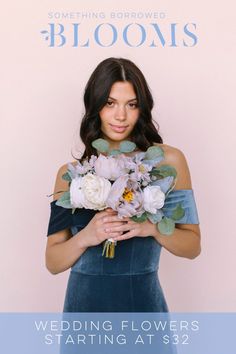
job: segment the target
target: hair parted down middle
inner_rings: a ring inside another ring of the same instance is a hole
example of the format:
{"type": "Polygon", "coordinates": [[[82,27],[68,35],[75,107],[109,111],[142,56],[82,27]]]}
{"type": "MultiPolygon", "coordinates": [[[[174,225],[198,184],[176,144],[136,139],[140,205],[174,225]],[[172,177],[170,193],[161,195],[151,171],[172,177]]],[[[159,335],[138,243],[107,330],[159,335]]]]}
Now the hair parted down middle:
{"type": "Polygon", "coordinates": [[[152,113],[151,113],[153,106],[153,98],[145,78],[140,69],[130,60],[123,58],[115,58],[111,57],[100,62],[91,75],[86,85],[84,95],[85,114],[82,119],[80,130],[80,136],[85,147],[81,160],[92,155],[97,155],[97,151],[93,148],[91,144],[93,140],[104,137],[101,128],[101,122],[99,114],[100,110],[104,107],[107,102],[112,86],[115,82],[127,81],[132,84],[137,97],[138,106],[140,112],[139,117],[131,134],[130,138],[142,152],[155,143],[164,143],[158,132],[159,126],[156,128],[153,122],[152,113]]]}

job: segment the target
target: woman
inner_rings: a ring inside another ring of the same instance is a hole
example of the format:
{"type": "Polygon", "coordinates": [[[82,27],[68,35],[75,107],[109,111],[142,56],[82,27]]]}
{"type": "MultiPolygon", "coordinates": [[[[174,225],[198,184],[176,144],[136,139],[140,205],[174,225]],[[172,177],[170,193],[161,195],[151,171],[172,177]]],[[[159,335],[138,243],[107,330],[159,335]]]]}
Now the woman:
{"type": "MultiPolygon", "coordinates": [[[[58,206],[55,203],[60,194],[54,194],[54,200],[51,204],[51,215],[48,230],[48,238],[46,252],[46,266],[53,275],[71,268],[64,306],[64,312],[169,312],[158,278],[157,273],[161,247],[178,256],[193,259],[200,254],[200,233],[197,212],[191,182],[190,174],[184,154],[178,149],[164,144],[153,123],[152,118],[153,99],[143,74],[134,63],[126,59],[120,58],[108,58],[100,63],[92,74],[86,86],[84,95],[85,113],[81,125],[80,136],[86,148],[81,159],[99,154],[91,145],[92,141],[98,138],[102,138],[108,141],[111,148],[116,149],[123,140],[129,140],[135,142],[137,149],[132,154],[142,151],[146,151],[149,146],[156,145],[163,149],[165,158],[161,164],[168,164],[174,166],[178,176],[174,191],[169,196],[169,206],[182,200],[186,213],[185,222],[177,224],[173,234],[168,237],[160,234],[154,225],[148,220],[142,223],[137,223],[128,218],[122,219],[118,218],[117,213],[110,208],[99,212],[87,209],[80,209],[77,214],[72,215],[71,211],[58,206]],[[101,252],[103,241],[111,237],[117,241],[115,258],[111,259],[102,257],[101,252]]],[[[58,170],[55,186],[55,192],[68,190],[68,182],[61,178],[67,169],[67,163],[58,170]]]]}

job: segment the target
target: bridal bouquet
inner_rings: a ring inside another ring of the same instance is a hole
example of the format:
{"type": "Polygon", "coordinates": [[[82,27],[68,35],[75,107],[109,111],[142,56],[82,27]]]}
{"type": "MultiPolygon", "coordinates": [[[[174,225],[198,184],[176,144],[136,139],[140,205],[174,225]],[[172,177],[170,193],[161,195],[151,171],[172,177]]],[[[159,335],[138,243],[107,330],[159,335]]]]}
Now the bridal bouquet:
{"type": "MultiPolygon", "coordinates": [[[[96,210],[103,210],[109,207],[116,211],[119,217],[129,217],[136,222],[143,222],[147,220],[155,224],[160,233],[164,235],[171,235],[175,227],[175,222],[184,216],[184,210],[179,203],[173,211],[171,218],[164,215],[163,208],[168,193],[174,188],[176,180],[176,171],[172,166],[166,165],[157,166],[164,158],[164,152],[160,147],[154,146],[149,147],[146,152],[139,152],[132,156],[125,155],[135,150],[136,146],[133,142],[127,141],[123,141],[120,145],[118,150],[110,150],[108,142],[103,139],[98,139],[93,141],[92,145],[99,152],[98,156],[92,155],[89,159],[85,159],[81,164],[78,160],[77,165],[68,164],[68,171],[61,177],[69,182],[69,190],[63,193],[56,203],[59,206],[72,209],[72,214],[78,208],[84,208],[96,210]]],[[[113,258],[116,242],[111,238],[104,242],[103,253],[106,257],[113,258]]]]}

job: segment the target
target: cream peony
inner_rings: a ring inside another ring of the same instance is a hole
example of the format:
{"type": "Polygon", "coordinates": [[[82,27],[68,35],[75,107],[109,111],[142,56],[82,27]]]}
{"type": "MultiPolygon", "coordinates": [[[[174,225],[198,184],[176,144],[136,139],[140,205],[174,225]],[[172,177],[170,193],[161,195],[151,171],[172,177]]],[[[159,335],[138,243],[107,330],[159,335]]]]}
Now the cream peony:
{"type": "Polygon", "coordinates": [[[157,210],[162,208],[164,204],[165,198],[165,194],[164,194],[159,186],[148,186],[143,189],[143,193],[144,209],[152,214],[154,214],[158,211],[157,210]]]}
{"type": "Polygon", "coordinates": [[[107,157],[101,154],[100,154],[94,164],[95,173],[99,176],[106,178],[113,181],[115,180],[127,172],[124,159],[120,158],[119,156],[113,157],[114,156],[109,156],[107,157]]]}
{"type": "Polygon", "coordinates": [[[81,208],[83,207],[89,209],[98,210],[102,210],[106,208],[106,200],[110,191],[111,187],[111,182],[105,179],[105,178],[88,173],[88,174],[82,177],[78,177],[72,180],[70,187],[70,197],[71,203],[74,208],[81,208]]]}

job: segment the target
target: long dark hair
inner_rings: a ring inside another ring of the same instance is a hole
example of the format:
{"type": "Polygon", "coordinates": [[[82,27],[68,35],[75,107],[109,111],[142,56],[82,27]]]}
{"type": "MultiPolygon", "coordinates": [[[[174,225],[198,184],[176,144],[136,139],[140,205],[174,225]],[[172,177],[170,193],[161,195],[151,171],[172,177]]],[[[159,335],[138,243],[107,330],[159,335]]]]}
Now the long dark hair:
{"type": "Polygon", "coordinates": [[[140,113],[139,117],[131,134],[130,138],[141,151],[145,151],[148,147],[153,145],[154,142],[159,143],[164,143],[158,132],[159,128],[157,123],[158,129],[154,125],[151,112],[154,104],[150,90],[144,76],[138,67],[131,61],[127,59],[110,57],[99,63],[89,79],[85,88],[84,97],[85,113],[82,119],[80,130],[80,136],[85,146],[85,149],[81,160],[92,155],[92,154],[97,155],[97,151],[91,146],[92,141],[103,136],[101,129],[101,122],[99,112],[106,104],[113,84],[119,81],[127,81],[132,84],[137,97],[138,105],[140,113]]]}

